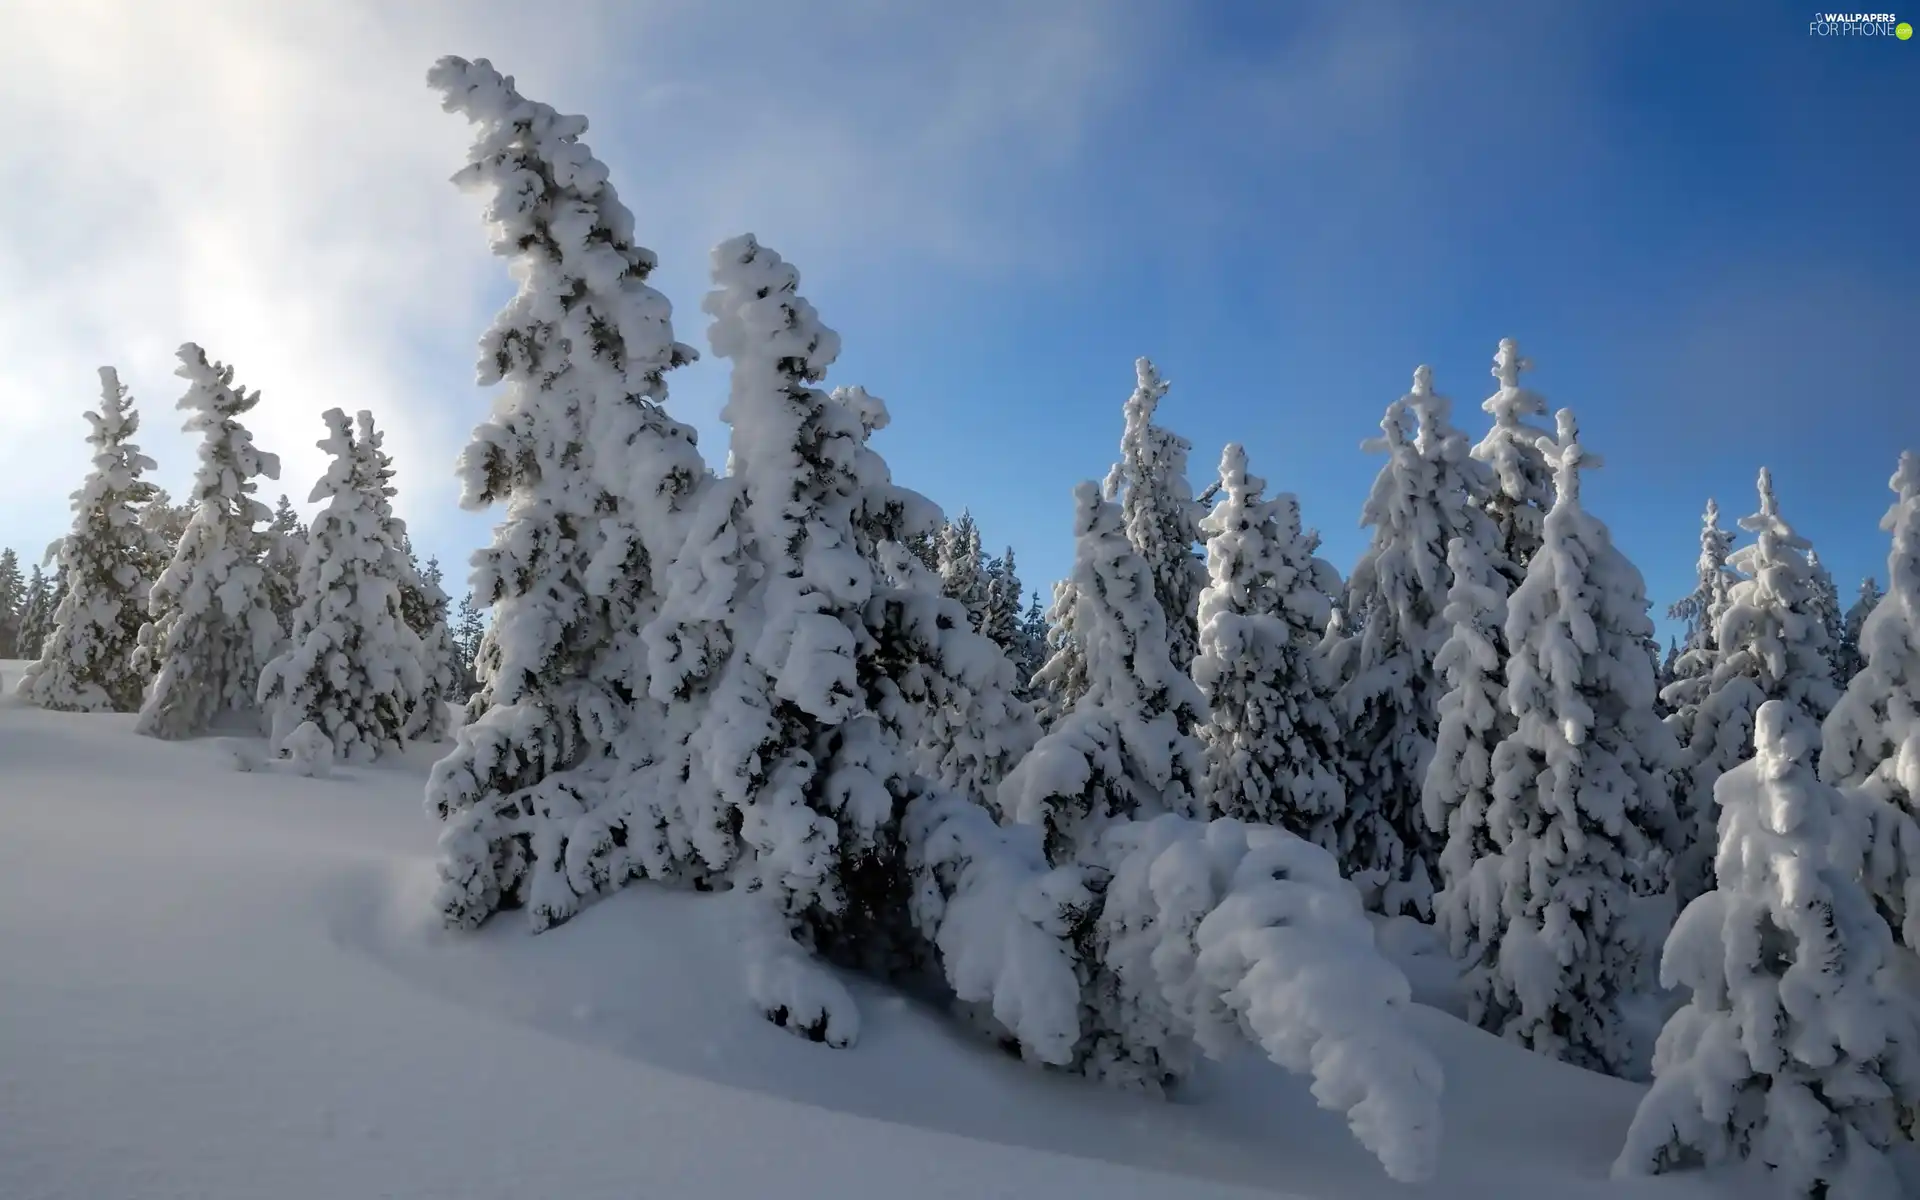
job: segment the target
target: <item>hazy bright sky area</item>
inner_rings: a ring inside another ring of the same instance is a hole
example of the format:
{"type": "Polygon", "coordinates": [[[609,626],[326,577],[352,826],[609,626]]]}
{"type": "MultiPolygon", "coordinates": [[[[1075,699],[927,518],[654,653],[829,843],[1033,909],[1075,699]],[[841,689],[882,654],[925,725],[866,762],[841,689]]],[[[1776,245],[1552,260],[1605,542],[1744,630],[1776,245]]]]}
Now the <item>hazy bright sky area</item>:
{"type": "MultiPolygon", "coordinates": [[[[99,364],[116,364],[140,405],[162,485],[183,491],[194,461],[175,409],[174,349],[193,339],[264,395],[249,425],[285,462],[280,488],[302,502],[321,469],[322,410],[370,408],[386,427],[415,541],[448,564],[454,594],[493,517],[460,513],[451,463],[490,399],[473,385],[473,345],[512,287],[479,222],[480,200],[449,185],[471,137],[423,83],[438,55],[488,57],[530,96],[584,115],[675,306],[678,337],[704,349],[707,252],[722,237],[750,230],[801,269],[804,291],[846,344],[829,383],[863,384],[890,403],[895,424],[876,441],[898,479],[980,519],[989,546],[1014,545],[1026,584],[1043,590],[1068,567],[1072,484],[1104,474],[1116,451],[1135,355],[1152,356],[1172,383],[1161,418],[1192,441],[1195,488],[1212,478],[1223,442],[1245,441],[1256,473],[1297,494],[1343,572],[1363,548],[1357,514],[1379,461],[1358,448],[1424,361],[1476,440],[1496,341],[1516,337],[1548,402],[1576,408],[1588,446],[1607,461],[1584,494],[1646,576],[1659,610],[1690,586],[1700,508],[1711,493],[1731,519],[1752,511],[1755,469],[1772,466],[1785,515],[1815,542],[1849,600],[1864,572],[1884,576],[1886,485],[1900,447],[1920,448],[1920,225],[1920,39],[1810,37],[1810,6],[1769,3],[944,3],[584,3],[7,0],[0,23],[0,98],[9,114],[0,244],[0,542],[31,558],[66,529],[99,364]]],[[[722,464],[725,363],[710,359],[671,376],[671,404],[722,464]]]]}

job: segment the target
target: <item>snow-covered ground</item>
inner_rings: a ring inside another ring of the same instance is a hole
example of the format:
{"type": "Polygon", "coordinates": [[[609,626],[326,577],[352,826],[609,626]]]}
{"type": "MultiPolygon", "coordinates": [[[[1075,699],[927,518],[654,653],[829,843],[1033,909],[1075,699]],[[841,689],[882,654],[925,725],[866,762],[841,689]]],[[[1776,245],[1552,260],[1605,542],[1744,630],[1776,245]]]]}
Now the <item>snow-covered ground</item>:
{"type": "MultiPolygon", "coordinates": [[[[1048,1076],[998,1054],[924,1006],[862,986],[863,1039],[849,1051],[808,1044],[768,1024],[744,1002],[729,898],[632,889],[537,938],[511,913],[472,937],[442,934],[429,905],[435,830],[419,801],[431,750],[379,769],[344,768],[326,780],[229,770],[218,740],[165,743],[134,736],[131,717],[52,714],[7,699],[0,700],[0,1196],[12,1200],[245,1197],[249,1199],[620,1197],[1181,1197],[1445,1198],[1730,1197],[1752,1189],[1729,1175],[1617,1183],[1606,1178],[1642,1088],[1553,1063],[1422,1007],[1416,1027],[1447,1070],[1445,1147],[1437,1180],[1417,1188],[1393,1183],[1307,1087],[1254,1053],[1206,1068],[1170,1103],[1116,1094],[1084,1080],[1048,1076]]],[[[1428,962],[1411,972],[1424,995],[1442,999],[1446,975],[1428,962]]],[[[7,691],[23,664],[0,663],[7,691]]]]}

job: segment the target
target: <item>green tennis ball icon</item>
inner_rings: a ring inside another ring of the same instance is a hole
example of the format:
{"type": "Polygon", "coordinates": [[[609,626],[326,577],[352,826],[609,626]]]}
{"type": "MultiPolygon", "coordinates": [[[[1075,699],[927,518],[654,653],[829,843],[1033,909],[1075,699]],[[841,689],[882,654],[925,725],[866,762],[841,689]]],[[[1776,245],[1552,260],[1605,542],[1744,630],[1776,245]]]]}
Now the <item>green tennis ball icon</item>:
{"type": "Polygon", "coordinates": [[[1913,31],[1910,23],[1902,22],[1895,26],[1895,34],[1898,39],[1904,41],[1909,40],[1912,36],[1913,31]]]}

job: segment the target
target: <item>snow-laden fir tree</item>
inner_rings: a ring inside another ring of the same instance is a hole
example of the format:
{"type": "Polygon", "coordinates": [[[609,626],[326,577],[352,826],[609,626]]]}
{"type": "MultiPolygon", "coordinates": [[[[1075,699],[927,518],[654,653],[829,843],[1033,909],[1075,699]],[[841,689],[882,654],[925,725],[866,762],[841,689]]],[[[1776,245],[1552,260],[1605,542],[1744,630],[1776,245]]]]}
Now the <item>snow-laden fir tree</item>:
{"type": "Polygon", "coordinates": [[[1880,524],[1891,535],[1887,591],[1863,621],[1859,643],[1863,663],[1823,725],[1819,767],[1821,779],[1857,797],[1874,824],[1861,850],[1868,885],[1906,948],[1920,950],[1920,816],[1920,457],[1909,451],[1903,453],[1889,485],[1897,497],[1880,524]]]}
{"type": "Polygon", "coordinates": [[[959,518],[943,526],[938,539],[938,572],[946,595],[962,603],[975,630],[983,632],[989,619],[990,600],[987,567],[978,526],[969,512],[963,511],[959,518]]]}
{"type": "Polygon", "coordinates": [[[266,547],[263,565],[270,606],[283,629],[291,630],[293,613],[300,603],[298,581],[305,550],[306,529],[287,496],[281,494],[265,532],[266,547]]]}
{"type": "Polygon", "coordinates": [[[1017,572],[1014,550],[1009,546],[1001,556],[989,561],[986,574],[986,614],[981,631],[998,645],[1008,657],[1019,663],[1024,659],[1022,619],[1023,586],[1017,572]]]}
{"type": "Polygon", "coordinates": [[[448,624],[450,601],[443,588],[443,574],[436,558],[430,558],[424,567],[416,566],[407,555],[408,574],[401,579],[400,592],[402,618],[417,640],[422,686],[410,711],[405,731],[408,739],[432,742],[444,740],[449,733],[448,703],[462,699],[458,659],[448,624]]]}
{"type": "Polygon", "coordinates": [[[1050,861],[1067,862],[1105,824],[1116,819],[1146,819],[1162,813],[1196,816],[1204,804],[1205,757],[1189,731],[1200,723],[1206,702],[1191,679],[1171,663],[1163,614],[1149,566],[1129,540],[1120,509],[1089,482],[1076,487],[1073,633],[1085,656],[1086,691],[1015,768],[998,790],[1000,809],[1009,819],[1042,827],[1050,861]]]}
{"type": "Polygon", "coordinates": [[[1499,342],[1491,373],[1500,386],[1481,406],[1494,420],[1489,432],[1471,451],[1472,457],[1493,470],[1494,486],[1482,503],[1497,526],[1496,555],[1516,587],[1541,542],[1544,517],[1553,504],[1553,475],[1538,445],[1546,431],[1529,422],[1528,417],[1544,417],[1549,410],[1543,397],[1519,384],[1520,377],[1533,363],[1521,356],[1513,338],[1499,342]]]}
{"type": "Polygon", "coordinates": [[[377,486],[368,493],[387,532],[387,541],[395,550],[390,576],[397,581],[403,622],[414,636],[421,683],[411,696],[403,733],[408,741],[437,742],[445,739],[450,725],[445,702],[453,689],[453,653],[446,625],[448,602],[442,587],[438,564],[434,562],[432,579],[426,576],[413,550],[406,523],[397,516],[391,500],[397,493],[394,462],[384,448],[384,433],[375,427],[371,413],[363,409],[356,417],[356,440],[367,447],[376,465],[377,486]]]}
{"type": "Polygon", "coordinates": [[[1866,620],[1880,601],[1883,594],[1876,579],[1870,576],[1862,580],[1854,603],[1848,607],[1843,617],[1841,635],[1834,647],[1835,685],[1843,692],[1864,665],[1860,644],[1861,634],[1866,620]]]}
{"type": "Polygon", "coordinates": [[[1330,849],[1334,844],[1333,820],[1346,803],[1341,732],[1334,693],[1317,653],[1333,604],[1327,589],[1339,583],[1331,568],[1306,550],[1295,497],[1286,493],[1264,499],[1265,481],[1248,473],[1245,449],[1237,443],[1225,447],[1220,466],[1220,501],[1200,526],[1206,537],[1209,583],[1199,598],[1199,642],[1191,673],[1202,694],[1207,716],[1198,731],[1206,756],[1205,794],[1212,812],[1252,823],[1278,825],[1330,849]]]}
{"type": "Polygon", "coordinates": [[[332,460],[308,500],[322,506],[309,528],[298,583],[301,602],[294,614],[288,646],[262,670],[257,696],[271,718],[271,743],[280,749],[295,729],[311,722],[329,742],[334,760],[364,762],[404,746],[409,716],[423,688],[419,643],[401,613],[400,578],[404,557],[383,510],[385,481],[369,414],[360,413],[359,436],[347,415],[337,407],[322,414],[329,434],[317,444],[332,460]]]}
{"type": "Polygon", "coordinates": [[[1055,583],[1046,618],[1046,632],[1043,647],[1044,659],[1031,680],[1042,726],[1049,729],[1061,718],[1074,709],[1087,692],[1088,678],[1085,647],[1076,629],[1076,615],[1080,604],[1078,587],[1070,576],[1055,583]]]}
{"type": "MultiPolygon", "coordinates": [[[[1815,595],[1814,607],[1825,632],[1830,662],[1834,659],[1845,636],[1845,609],[1841,602],[1837,586],[1830,573],[1821,562],[1817,550],[1809,547],[1805,555],[1815,595]]],[[[1847,679],[1840,677],[1837,662],[1835,668],[1835,689],[1843,689],[1847,679]]]]}
{"type": "Polygon", "coordinates": [[[885,972],[902,969],[913,939],[902,904],[906,887],[899,818],[935,768],[957,787],[972,787],[1000,770],[980,760],[1012,755],[1007,720],[1032,722],[1012,698],[1013,666],[899,543],[937,517],[929,501],[892,484],[885,463],[866,441],[885,416],[877,399],[854,405],[815,386],[837,355],[840,341],[799,293],[797,270],[748,235],[723,242],[713,253],[714,290],[704,300],[713,351],[731,362],[729,396],[721,415],[731,429],[731,472],[706,490],[658,618],[646,631],[653,695],[684,735],[664,756],[659,794],[671,803],[668,834],[716,872],[741,854],[737,879],[753,892],[765,924],[749,942],[749,990],[772,1021],[814,1039],[844,1045],[858,1035],[858,1014],[842,986],[810,957],[885,972]],[[947,746],[940,761],[915,760],[914,749],[947,746]],[[939,722],[941,736],[927,738],[922,721],[939,722]]]}
{"type": "Polygon", "coordinates": [[[1493,763],[1500,746],[1518,727],[1505,699],[1505,677],[1509,654],[1505,630],[1509,601],[1508,577],[1494,556],[1491,540],[1460,536],[1450,543],[1448,561],[1451,583],[1442,617],[1450,631],[1432,666],[1445,688],[1437,707],[1439,733],[1423,786],[1423,814],[1430,830],[1445,838],[1438,858],[1439,884],[1434,900],[1434,923],[1455,958],[1467,966],[1463,981],[1468,1001],[1468,1020],[1484,1024],[1496,969],[1508,821],[1513,814],[1497,797],[1493,763]]]}
{"type": "Polygon", "coordinates": [[[1490,950],[1484,997],[1477,995],[1483,1027],[1575,1064],[1615,1074],[1630,1069],[1637,1051],[1620,1003],[1644,985],[1649,948],[1630,911],[1641,873],[1656,869],[1673,813],[1667,771],[1676,751],[1670,734],[1653,714],[1653,671],[1641,644],[1652,627],[1642,577],[1612,543],[1607,527],[1581,507],[1580,474],[1600,464],[1579,443],[1573,413],[1563,408],[1557,416],[1559,439],[1542,444],[1555,473],[1556,500],[1542,528],[1543,542],[1508,604],[1506,702],[1516,727],[1495,749],[1489,835],[1500,859],[1498,903],[1476,901],[1476,939],[1490,950]]]}
{"type": "Polygon", "coordinates": [[[1030,687],[1032,678],[1047,661],[1047,623],[1046,608],[1038,590],[1031,592],[1029,604],[1021,618],[1019,636],[1019,651],[1015,659],[1020,668],[1023,686],[1030,687]]]}
{"type": "MultiPolygon", "coordinates": [[[[1718,624],[1692,661],[1712,664],[1698,693],[1680,697],[1689,703],[1669,720],[1669,728],[1685,737],[1676,766],[1676,831],[1668,847],[1675,856],[1673,883],[1676,904],[1682,907],[1711,888],[1718,815],[1714,797],[1718,778],[1751,755],[1755,714],[1768,699],[1785,700],[1817,726],[1836,699],[1818,585],[1806,555],[1807,546],[1781,515],[1768,470],[1761,469],[1758,482],[1760,510],[1739,523],[1757,539],[1732,557],[1731,565],[1739,574],[1720,603],[1702,608],[1703,617],[1718,611],[1718,624]]],[[[1702,571],[1707,571],[1709,529],[1703,531],[1702,571]]]]}
{"type": "Polygon", "coordinates": [[[1730,602],[1731,588],[1739,577],[1728,564],[1735,539],[1733,534],[1721,527],[1718,502],[1709,497],[1703,514],[1695,589],[1668,609],[1668,618],[1684,623],[1684,637],[1662,688],[1662,699],[1672,712],[1667,722],[1683,745],[1690,739],[1696,709],[1705,696],[1719,656],[1717,634],[1719,624],[1730,602]]]}
{"type": "Polygon", "coordinates": [[[1489,520],[1474,502],[1487,488],[1486,471],[1471,459],[1465,437],[1449,423],[1449,401],[1433,391],[1430,367],[1415,370],[1411,391],[1391,405],[1381,423],[1383,438],[1367,441],[1365,449],[1388,456],[1363,507],[1362,524],[1374,529],[1370,543],[1347,583],[1345,606],[1354,622],[1350,636],[1336,650],[1333,669],[1344,682],[1341,693],[1350,776],[1347,806],[1338,819],[1338,851],[1345,870],[1382,912],[1428,914],[1440,840],[1426,827],[1421,796],[1438,728],[1437,703],[1442,690],[1433,670],[1434,656],[1450,630],[1441,616],[1450,582],[1446,559],[1448,545],[1458,536],[1484,545],[1492,536],[1489,520]]]}
{"type": "Polygon", "coordinates": [[[71,531],[57,546],[56,568],[62,583],[62,595],[48,622],[50,628],[36,660],[23,677],[17,692],[30,703],[61,711],[138,711],[147,678],[132,666],[131,657],[147,615],[147,601],[164,553],[155,535],[141,525],[139,507],[155,489],[141,477],[155,465],[132,440],[139,430],[139,416],[113,368],[100,368],[101,401],[97,411],[87,413],[93,468],[82,487],[71,495],[75,518],[71,531]]]}
{"type": "Polygon", "coordinates": [[[455,659],[455,695],[463,703],[473,697],[477,684],[473,670],[485,629],[485,620],[475,601],[473,592],[469,588],[463,595],[456,611],[450,633],[455,659]]]}
{"type": "Polygon", "coordinates": [[[1207,580],[1205,566],[1195,552],[1203,506],[1196,501],[1187,477],[1187,459],[1192,447],[1185,439],[1154,423],[1158,405],[1170,386],[1144,356],[1136,361],[1136,388],[1124,406],[1125,421],[1120,457],[1105,483],[1106,498],[1118,501],[1127,537],[1147,565],[1163,616],[1169,651],[1175,667],[1184,673],[1191,663],[1197,639],[1197,597],[1207,580]]]}
{"type": "Polygon", "coordinates": [[[148,598],[149,622],[139,631],[134,668],[150,676],[135,728],[142,734],[169,739],[189,737],[206,729],[224,714],[238,714],[247,725],[259,725],[255,696],[262,666],[278,651],[284,633],[272,611],[264,566],[267,541],[260,526],[271,517],[268,508],[255,497],[259,478],[278,479],[279,457],[259,450],[240,418],[256,406],[260,396],[233,385],[233,367],[210,361],[198,345],[183,345],[177,374],[190,382],[177,407],[192,414],[184,428],[203,437],[191,496],[192,514],[148,598]]]}
{"type": "Polygon", "coordinates": [[[659,715],[633,711],[647,689],[636,633],[655,610],[661,577],[682,539],[686,508],[706,472],[691,429],[665,413],[666,373],[696,356],[673,336],[669,301],[647,283],[656,257],[634,241],[632,216],[609,183],[607,170],[581,141],[587,121],[524,98],[489,63],[449,57],[428,73],[446,108],[476,125],[476,141],[456,183],[485,193],[495,253],[507,259],[519,289],[480,341],[478,383],[505,387],[460,458],[463,508],[504,507],[491,544],[474,556],[471,587],[493,618],[480,655],[476,720],[460,729],[454,749],[434,767],[427,788],[427,810],[442,820],[439,908],[449,925],[472,928],[498,909],[526,907],[536,931],[570,916],[584,899],[625,881],[605,868],[605,854],[623,834],[618,825],[591,817],[607,798],[615,740],[650,737],[659,715]]]}
{"type": "Polygon", "coordinates": [[[1900,1136],[1901,1107],[1920,1104],[1920,1036],[1914,1000],[1895,977],[1895,945],[1859,878],[1857,860],[1840,848],[1858,843],[1860,814],[1841,793],[1817,780],[1812,764],[1818,728],[1790,702],[1769,699],[1757,713],[1754,758],[1722,776],[1715,789],[1720,811],[1716,888],[1691,902],[1667,940],[1661,970],[1663,986],[1688,988],[1692,998],[1667,1022],[1654,1053],[1654,1087],[1642,1100],[1614,1169],[1622,1177],[1751,1158],[1767,1164],[1786,1195],[1834,1200],[1895,1200],[1904,1194],[1885,1153],[1900,1136]]]}
{"type": "Polygon", "coordinates": [[[27,584],[20,567],[17,553],[11,547],[0,551],[0,658],[16,658],[21,657],[19,647],[26,609],[27,584]]]}
{"type": "Polygon", "coordinates": [[[50,630],[52,587],[41,565],[36,563],[31,568],[26,585],[21,617],[20,655],[32,661],[39,658],[50,630]]]}

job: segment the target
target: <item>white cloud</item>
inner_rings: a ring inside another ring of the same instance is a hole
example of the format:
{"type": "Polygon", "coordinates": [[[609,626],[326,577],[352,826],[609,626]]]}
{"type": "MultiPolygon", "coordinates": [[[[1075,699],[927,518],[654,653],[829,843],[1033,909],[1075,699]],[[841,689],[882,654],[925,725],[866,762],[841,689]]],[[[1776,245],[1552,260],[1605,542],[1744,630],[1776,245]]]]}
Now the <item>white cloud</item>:
{"type": "Polygon", "coordinates": [[[321,469],[319,413],[332,406],[374,409],[401,470],[401,506],[428,543],[454,519],[450,463],[485,399],[469,385],[472,345],[508,288],[500,263],[487,255],[474,201],[448,185],[470,134],[424,87],[424,70],[442,53],[492,58],[532,95],[593,119],[589,136],[664,262],[660,283],[677,302],[684,340],[701,341],[697,305],[709,244],[750,227],[800,262],[920,258],[973,269],[1005,267],[1020,245],[992,225],[998,197],[1072,152],[1083,118],[1115,87],[1124,27],[1094,4],[974,6],[934,24],[904,25],[887,4],[769,5],[764,19],[745,20],[736,6],[575,4],[534,9],[494,4],[271,3],[45,0],[13,11],[0,57],[0,101],[12,117],[10,187],[0,213],[14,235],[0,243],[0,543],[36,547],[65,528],[64,497],[84,472],[81,413],[94,400],[94,366],[118,364],[145,413],[144,446],[162,462],[161,482],[178,491],[191,473],[191,447],[177,431],[173,350],[197,340],[264,396],[249,425],[284,460],[282,487],[299,502],[321,469]]]}

